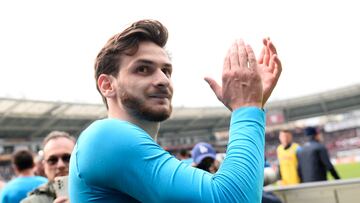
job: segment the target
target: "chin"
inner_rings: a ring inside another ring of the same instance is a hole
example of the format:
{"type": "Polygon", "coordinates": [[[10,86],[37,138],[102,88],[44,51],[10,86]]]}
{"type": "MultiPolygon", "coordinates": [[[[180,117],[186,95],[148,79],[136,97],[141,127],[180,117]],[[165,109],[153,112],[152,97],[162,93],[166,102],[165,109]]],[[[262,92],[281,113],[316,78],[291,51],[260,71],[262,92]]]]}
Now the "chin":
{"type": "Polygon", "coordinates": [[[166,106],[168,107],[154,108],[149,108],[145,109],[140,113],[142,118],[149,121],[157,122],[161,122],[169,118],[172,112],[172,106],[166,106]]]}
{"type": "Polygon", "coordinates": [[[158,112],[150,114],[151,115],[146,116],[147,119],[146,120],[157,122],[161,122],[166,120],[170,117],[171,113],[171,111],[161,111],[163,112],[158,112]]]}

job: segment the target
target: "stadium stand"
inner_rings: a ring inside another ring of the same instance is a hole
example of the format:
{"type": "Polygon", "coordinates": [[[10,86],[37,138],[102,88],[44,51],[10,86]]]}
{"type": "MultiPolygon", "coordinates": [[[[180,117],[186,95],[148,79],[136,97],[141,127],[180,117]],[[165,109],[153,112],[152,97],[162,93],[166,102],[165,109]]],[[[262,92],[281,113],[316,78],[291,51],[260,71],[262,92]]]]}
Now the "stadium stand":
{"type": "MultiPolygon", "coordinates": [[[[266,108],[267,114],[266,143],[266,155],[269,161],[275,161],[276,157],[275,149],[278,144],[278,131],[283,128],[292,129],[294,136],[294,142],[303,143],[302,129],[307,123],[307,119],[317,118],[317,125],[324,130],[326,144],[332,156],[345,149],[359,147],[360,127],[360,84],[350,86],[307,96],[268,103],[266,108]]],[[[8,163],[7,154],[10,154],[19,147],[26,147],[37,152],[40,148],[42,138],[51,131],[56,130],[66,131],[76,136],[95,119],[106,117],[106,110],[103,104],[88,104],[26,100],[22,99],[0,98],[0,171],[7,173],[9,169],[4,168],[8,163]]],[[[218,152],[224,152],[226,147],[228,133],[227,132],[230,116],[230,112],[223,107],[188,108],[176,107],[170,119],[162,123],[157,142],[170,152],[176,152],[183,148],[191,149],[196,142],[207,142],[212,144],[218,152]]],[[[6,180],[12,174],[5,175],[6,180]]]]}

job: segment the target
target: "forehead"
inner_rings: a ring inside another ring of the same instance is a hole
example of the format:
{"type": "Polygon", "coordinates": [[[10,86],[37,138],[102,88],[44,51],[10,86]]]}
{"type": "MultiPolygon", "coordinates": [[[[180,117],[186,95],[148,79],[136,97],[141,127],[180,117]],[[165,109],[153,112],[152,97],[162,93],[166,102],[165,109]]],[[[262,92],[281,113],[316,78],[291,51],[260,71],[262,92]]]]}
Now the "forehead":
{"type": "Polygon", "coordinates": [[[130,66],[134,63],[141,60],[147,60],[157,64],[171,64],[170,58],[169,58],[168,54],[165,49],[159,46],[152,42],[140,42],[139,45],[137,52],[133,55],[132,56],[124,55],[121,60],[121,67],[125,67],[130,66]]]}
{"type": "Polygon", "coordinates": [[[44,156],[47,157],[54,155],[65,153],[71,153],[75,145],[73,141],[69,139],[63,137],[59,137],[59,138],[52,139],[48,141],[44,147],[44,156]]]}
{"type": "Polygon", "coordinates": [[[280,137],[289,137],[292,135],[290,134],[292,133],[288,132],[281,131],[280,133],[280,137]]]}

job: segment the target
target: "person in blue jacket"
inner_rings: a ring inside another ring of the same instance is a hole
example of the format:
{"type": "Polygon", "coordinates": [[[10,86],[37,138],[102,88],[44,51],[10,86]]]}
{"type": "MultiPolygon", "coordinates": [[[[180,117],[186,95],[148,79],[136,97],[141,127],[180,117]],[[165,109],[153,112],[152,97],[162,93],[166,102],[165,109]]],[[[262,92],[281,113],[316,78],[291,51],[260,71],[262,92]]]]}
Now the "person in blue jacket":
{"type": "Polygon", "coordinates": [[[155,20],[141,20],[134,23],[122,32],[110,38],[97,56],[95,64],[95,76],[98,90],[102,96],[108,111],[108,118],[95,121],[82,132],[72,153],[70,162],[69,183],[70,202],[234,202],[260,202],[263,183],[265,120],[264,106],[276,84],[282,68],[273,43],[267,38],[263,40],[264,47],[258,61],[251,47],[242,40],[235,40],[225,57],[221,87],[213,78],[205,78],[219,100],[232,112],[230,124],[227,154],[221,168],[214,174],[195,168],[178,160],[156,143],[156,138],[161,122],[170,117],[172,110],[171,102],[173,93],[172,76],[173,68],[170,58],[165,48],[168,36],[167,28],[155,20]]]}
{"type": "Polygon", "coordinates": [[[8,182],[0,193],[0,203],[14,203],[19,202],[26,197],[27,193],[31,192],[34,189],[48,181],[47,179],[41,176],[35,176],[34,171],[34,159],[32,151],[26,149],[22,149],[14,152],[12,159],[12,165],[16,174],[16,178],[15,178],[8,182]]]}

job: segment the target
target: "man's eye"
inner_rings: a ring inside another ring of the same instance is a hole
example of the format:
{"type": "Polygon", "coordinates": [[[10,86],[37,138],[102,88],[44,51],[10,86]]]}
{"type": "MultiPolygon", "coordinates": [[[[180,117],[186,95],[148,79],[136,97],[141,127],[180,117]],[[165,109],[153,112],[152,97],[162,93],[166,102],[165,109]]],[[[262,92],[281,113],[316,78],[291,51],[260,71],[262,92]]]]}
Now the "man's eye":
{"type": "Polygon", "coordinates": [[[170,69],[166,68],[165,68],[162,70],[165,75],[170,78],[172,73],[170,69]]]}
{"type": "Polygon", "coordinates": [[[137,68],[137,71],[141,73],[148,73],[149,71],[149,67],[145,66],[141,66],[137,68]]]}

